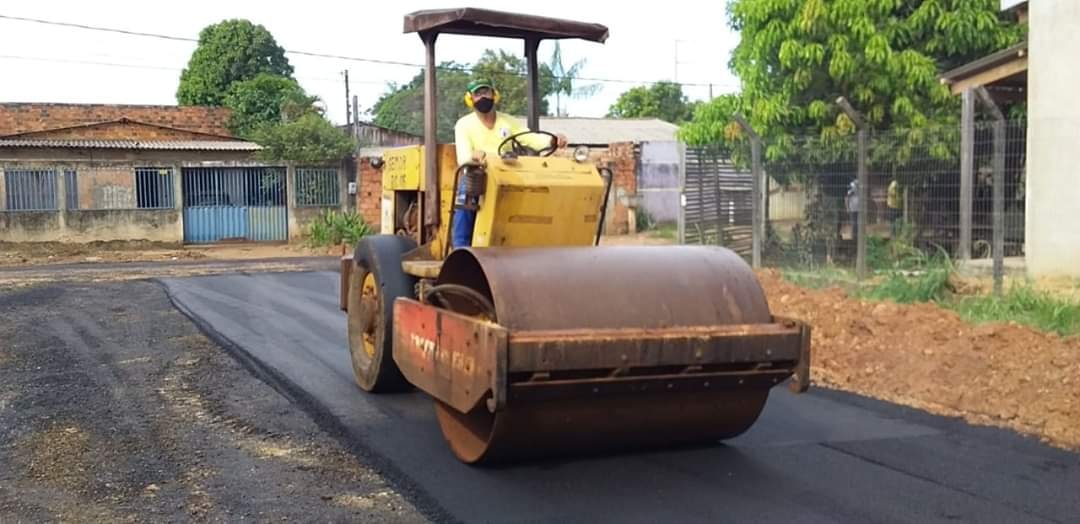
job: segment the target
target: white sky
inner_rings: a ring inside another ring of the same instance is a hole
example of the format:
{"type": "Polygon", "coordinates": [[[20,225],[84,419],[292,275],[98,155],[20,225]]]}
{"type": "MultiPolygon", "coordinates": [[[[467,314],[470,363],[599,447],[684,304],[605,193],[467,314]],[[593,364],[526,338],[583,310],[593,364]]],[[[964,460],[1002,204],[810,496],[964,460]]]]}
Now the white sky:
{"type": "MultiPolygon", "coordinates": [[[[677,48],[679,82],[713,84],[714,95],[737,90],[737,81],[726,65],[739,37],[727,28],[723,2],[673,0],[660,4],[550,0],[540,3],[513,3],[482,0],[461,3],[438,0],[381,2],[308,0],[295,2],[189,0],[184,2],[36,0],[32,2],[7,0],[0,5],[0,14],[195,38],[204,26],[229,18],[245,18],[265,26],[284,49],[417,63],[423,63],[423,47],[417,34],[402,34],[403,15],[421,9],[470,6],[519,12],[605,24],[611,35],[605,44],[566,39],[562,43],[564,65],[587,59],[581,77],[643,81],[670,80],[675,77],[677,48]]],[[[37,102],[173,104],[180,73],[196,44],[0,19],[0,102],[37,102]]],[[[342,70],[349,69],[351,92],[358,96],[362,112],[369,109],[390,82],[404,82],[419,71],[409,67],[287,55],[303,88],[323,99],[332,122],[345,122],[345,96],[342,70]]],[[[521,44],[515,40],[442,35],[437,46],[437,61],[474,62],[486,47],[502,47],[521,56],[521,44]]],[[[589,100],[573,100],[567,105],[571,116],[602,116],[618,95],[635,84],[604,82],[601,91],[589,100]]],[[[708,98],[708,86],[683,88],[691,100],[708,98]]],[[[540,45],[540,59],[549,59],[553,44],[549,40],[540,45]]]]}

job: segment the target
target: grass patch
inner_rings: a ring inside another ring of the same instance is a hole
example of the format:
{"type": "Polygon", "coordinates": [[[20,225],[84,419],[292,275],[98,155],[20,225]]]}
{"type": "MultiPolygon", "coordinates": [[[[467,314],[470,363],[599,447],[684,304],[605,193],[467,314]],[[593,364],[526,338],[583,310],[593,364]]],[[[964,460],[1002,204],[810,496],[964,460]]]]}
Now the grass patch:
{"type": "Polygon", "coordinates": [[[853,271],[835,268],[808,270],[787,269],[782,271],[784,279],[802,288],[817,289],[829,287],[845,288],[851,296],[874,301],[889,301],[905,304],[924,302],[933,302],[944,308],[956,311],[965,320],[972,323],[1013,322],[1046,332],[1056,333],[1062,336],[1080,335],[1080,302],[1056,297],[1051,293],[1039,290],[1029,285],[1014,285],[1000,297],[989,295],[956,295],[952,284],[953,266],[946,258],[937,258],[926,262],[922,268],[914,270],[890,270],[882,276],[860,282],[855,277],[853,271]]]}
{"type": "Polygon", "coordinates": [[[1043,331],[1052,332],[1066,336],[1080,333],[1080,303],[1059,299],[1045,292],[1039,291],[1028,286],[1014,286],[1000,297],[986,296],[977,296],[961,297],[942,304],[958,312],[964,319],[974,323],[1001,322],[1010,321],[1030,326],[1043,331]]]}
{"type": "Polygon", "coordinates": [[[673,241],[677,241],[678,231],[677,224],[673,223],[662,223],[655,226],[652,230],[648,232],[651,237],[673,241]]]}
{"type": "Polygon", "coordinates": [[[860,284],[852,271],[835,267],[825,267],[814,270],[803,270],[791,268],[780,270],[783,278],[794,285],[811,289],[820,289],[832,287],[839,287],[850,290],[859,288],[860,284]]]}
{"type": "Polygon", "coordinates": [[[862,290],[858,293],[861,297],[873,300],[889,300],[899,303],[930,302],[939,302],[947,298],[950,290],[950,281],[951,269],[943,264],[931,266],[921,270],[912,272],[903,272],[899,271],[891,272],[881,281],[862,290]]]}

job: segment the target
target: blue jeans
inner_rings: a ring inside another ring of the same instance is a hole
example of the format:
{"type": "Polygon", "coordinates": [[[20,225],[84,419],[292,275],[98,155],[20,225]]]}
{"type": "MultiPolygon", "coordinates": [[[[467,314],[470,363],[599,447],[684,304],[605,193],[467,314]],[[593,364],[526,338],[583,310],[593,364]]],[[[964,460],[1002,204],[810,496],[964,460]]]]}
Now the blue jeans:
{"type": "MultiPolygon", "coordinates": [[[[456,208],[466,204],[466,198],[464,192],[464,181],[463,176],[459,183],[453,216],[451,230],[451,248],[466,247],[471,245],[475,223],[476,213],[476,209],[468,209],[456,208]]],[[[469,202],[475,206],[475,202],[469,202]]]]}
{"type": "Polygon", "coordinates": [[[453,214],[451,247],[453,248],[470,246],[475,224],[476,211],[467,209],[455,209],[453,214]]]}

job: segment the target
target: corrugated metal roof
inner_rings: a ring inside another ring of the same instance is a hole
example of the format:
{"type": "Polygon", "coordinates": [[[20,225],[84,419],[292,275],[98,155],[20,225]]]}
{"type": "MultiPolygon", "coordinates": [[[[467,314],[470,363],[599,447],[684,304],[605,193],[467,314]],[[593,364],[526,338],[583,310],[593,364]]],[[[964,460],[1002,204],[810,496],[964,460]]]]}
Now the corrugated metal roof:
{"type": "Polygon", "coordinates": [[[971,77],[998,66],[1026,56],[1028,51],[1028,45],[1027,40],[1013,46],[980,58],[943,73],[939,76],[943,83],[954,83],[971,77]]]}
{"type": "Polygon", "coordinates": [[[118,140],[45,139],[0,139],[0,147],[25,148],[65,148],[110,149],[158,150],[226,151],[257,151],[261,149],[259,145],[252,142],[232,140],[152,141],[118,140]]]}
{"type": "Polygon", "coordinates": [[[602,145],[624,142],[677,141],[678,126],[659,119],[571,118],[540,117],[540,130],[565,135],[571,144],[602,145]]]}

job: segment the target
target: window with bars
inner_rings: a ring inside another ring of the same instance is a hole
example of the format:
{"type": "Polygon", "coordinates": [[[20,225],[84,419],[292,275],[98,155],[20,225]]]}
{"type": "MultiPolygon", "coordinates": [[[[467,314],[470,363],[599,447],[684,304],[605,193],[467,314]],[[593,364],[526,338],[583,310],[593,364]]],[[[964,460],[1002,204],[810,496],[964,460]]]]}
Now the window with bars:
{"type": "Polygon", "coordinates": [[[166,209],[174,207],[173,174],[172,168],[164,167],[137,167],[135,171],[135,182],[137,209],[166,209]]]}
{"type": "Polygon", "coordinates": [[[57,210],[57,186],[56,171],[49,169],[36,170],[20,169],[4,169],[4,176],[6,209],[10,211],[36,211],[57,210]]]}
{"type": "Polygon", "coordinates": [[[296,207],[317,207],[338,206],[340,202],[339,177],[337,168],[297,168],[296,173],[296,207]]]}
{"type": "Polygon", "coordinates": [[[65,201],[67,209],[79,209],[78,184],[78,180],[76,174],[76,170],[72,169],[67,169],[64,171],[65,179],[65,201]]]}

